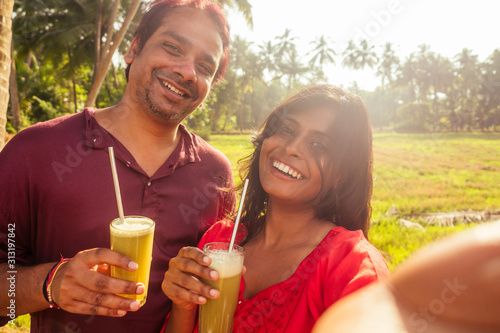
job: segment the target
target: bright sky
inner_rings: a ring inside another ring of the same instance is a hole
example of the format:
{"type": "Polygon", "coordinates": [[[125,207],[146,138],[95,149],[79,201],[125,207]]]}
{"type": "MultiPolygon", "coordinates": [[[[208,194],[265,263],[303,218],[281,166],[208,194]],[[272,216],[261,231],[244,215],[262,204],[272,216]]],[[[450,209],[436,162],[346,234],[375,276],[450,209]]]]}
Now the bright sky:
{"type": "Polygon", "coordinates": [[[254,22],[254,30],[250,30],[239,13],[229,12],[229,19],[232,35],[239,35],[258,45],[264,41],[269,41],[283,34],[286,28],[292,29],[292,36],[296,36],[300,54],[304,56],[313,46],[308,44],[323,34],[335,42],[332,46],[337,52],[336,65],[324,68],[332,84],[348,86],[355,80],[362,89],[372,90],[381,82],[369,68],[357,72],[341,68],[342,59],[341,54],[349,40],[365,38],[377,47],[377,53],[381,53],[382,46],[387,42],[393,42],[398,56],[403,59],[409,54],[418,50],[418,45],[429,44],[432,51],[452,59],[464,48],[469,48],[483,61],[496,49],[500,49],[500,31],[498,25],[500,9],[500,0],[476,0],[472,1],[454,0],[342,0],[248,0],[252,5],[252,11],[254,22]]]}

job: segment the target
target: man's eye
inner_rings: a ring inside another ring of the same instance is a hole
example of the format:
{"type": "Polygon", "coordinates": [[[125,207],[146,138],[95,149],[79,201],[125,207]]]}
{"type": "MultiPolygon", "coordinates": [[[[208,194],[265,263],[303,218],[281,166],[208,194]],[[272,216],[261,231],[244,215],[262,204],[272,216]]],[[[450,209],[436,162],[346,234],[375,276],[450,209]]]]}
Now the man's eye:
{"type": "Polygon", "coordinates": [[[212,68],[206,65],[202,64],[200,64],[199,67],[202,72],[206,75],[208,76],[212,76],[213,75],[213,71],[212,68]]]}
{"type": "Polygon", "coordinates": [[[167,50],[171,53],[180,53],[180,51],[177,46],[174,45],[169,43],[165,43],[164,45],[167,50]]]}

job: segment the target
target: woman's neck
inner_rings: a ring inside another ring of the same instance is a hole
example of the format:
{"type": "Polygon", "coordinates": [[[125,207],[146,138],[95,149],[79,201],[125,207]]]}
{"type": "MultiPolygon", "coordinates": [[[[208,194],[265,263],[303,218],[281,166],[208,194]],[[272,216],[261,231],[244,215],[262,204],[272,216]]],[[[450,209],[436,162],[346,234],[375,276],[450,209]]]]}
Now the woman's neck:
{"type": "Polygon", "coordinates": [[[312,243],[317,245],[334,225],[333,223],[328,221],[317,219],[314,211],[311,207],[291,209],[282,205],[270,203],[265,219],[264,227],[262,231],[258,236],[262,245],[267,248],[280,248],[299,243],[312,243]]]}

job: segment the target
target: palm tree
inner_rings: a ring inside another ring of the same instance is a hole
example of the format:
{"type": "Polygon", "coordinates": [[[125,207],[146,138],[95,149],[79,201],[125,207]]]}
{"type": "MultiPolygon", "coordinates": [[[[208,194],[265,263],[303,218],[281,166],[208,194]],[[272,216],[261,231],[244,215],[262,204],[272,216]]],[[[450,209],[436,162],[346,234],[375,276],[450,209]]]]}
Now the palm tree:
{"type": "Polygon", "coordinates": [[[479,93],[482,97],[484,112],[487,113],[486,118],[486,127],[492,126],[495,131],[500,124],[500,50],[496,49],[492,54],[485,62],[482,66],[483,72],[481,85],[479,93]]]}
{"type": "Polygon", "coordinates": [[[457,74],[459,82],[459,90],[461,95],[459,100],[460,108],[460,113],[464,122],[467,126],[467,128],[470,132],[473,121],[473,114],[478,102],[477,99],[480,82],[479,80],[480,76],[480,69],[478,63],[477,55],[473,55],[471,50],[464,48],[461,53],[460,53],[455,57],[457,66],[457,74]]]}
{"type": "Polygon", "coordinates": [[[322,36],[309,44],[314,44],[314,49],[308,52],[307,55],[312,55],[312,57],[309,61],[310,73],[312,76],[312,82],[316,83],[317,82],[326,81],[326,77],[323,68],[324,65],[331,64],[335,64],[335,58],[336,54],[335,50],[330,47],[331,41],[328,37],[322,36]]]}
{"type": "Polygon", "coordinates": [[[20,127],[22,125],[21,114],[21,110],[19,98],[18,87],[16,75],[16,63],[15,54],[13,48],[13,41],[11,44],[11,69],[9,83],[9,88],[11,109],[12,121],[12,126],[15,131],[19,131],[20,127]]]}
{"type": "Polygon", "coordinates": [[[399,68],[398,70],[396,82],[398,86],[405,87],[409,87],[410,99],[411,103],[417,102],[417,75],[418,69],[417,62],[415,59],[415,55],[411,54],[399,68]]]}
{"type": "MultiPolygon", "coordinates": [[[[66,0],[45,0],[39,1],[17,0],[14,8],[15,16],[13,23],[13,40],[16,50],[16,59],[18,63],[27,62],[31,63],[34,58],[33,54],[38,54],[43,61],[52,63],[59,71],[59,77],[61,84],[65,84],[65,80],[71,78],[73,92],[75,92],[77,81],[75,77],[83,64],[90,63],[93,56],[88,45],[92,45],[91,39],[94,35],[94,27],[90,17],[94,17],[93,7],[87,6],[80,1],[66,0]]],[[[74,107],[76,113],[77,107],[77,95],[73,93],[74,107]]]]}
{"type": "Polygon", "coordinates": [[[17,73],[16,62],[26,61],[30,63],[32,59],[30,53],[33,38],[36,30],[42,30],[46,25],[46,19],[43,24],[42,26],[37,18],[41,16],[37,13],[43,12],[45,8],[45,3],[41,1],[36,1],[19,0],[14,1],[12,27],[11,60],[11,65],[10,82],[9,86],[12,121],[12,126],[17,132],[23,124],[21,122],[21,111],[17,78],[17,73]],[[19,8],[25,8],[24,12],[19,8]],[[29,30],[30,34],[26,34],[29,30]]]}
{"type": "Polygon", "coordinates": [[[326,64],[335,64],[335,59],[333,58],[337,55],[334,49],[330,48],[331,39],[323,35],[314,41],[309,44],[314,44],[314,49],[307,53],[313,55],[309,62],[309,66],[313,69],[317,63],[321,67],[326,64]]]}
{"type": "Polygon", "coordinates": [[[294,41],[298,38],[294,36],[290,36],[292,30],[288,29],[287,28],[283,34],[283,35],[276,37],[277,43],[276,60],[279,61],[283,61],[283,58],[287,56],[290,53],[296,51],[296,46],[294,42],[294,41]]]}
{"type": "Polygon", "coordinates": [[[425,69],[427,75],[430,92],[432,92],[432,109],[434,118],[432,124],[434,130],[440,119],[443,115],[440,109],[441,102],[440,101],[439,94],[443,95],[448,92],[453,83],[453,67],[451,62],[446,58],[438,54],[433,53],[429,53],[428,57],[427,66],[425,69]]]}
{"type": "Polygon", "coordinates": [[[287,88],[288,92],[292,91],[292,90],[297,82],[297,77],[308,72],[309,68],[303,65],[301,61],[297,51],[295,47],[294,47],[289,50],[288,56],[285,62],[282,62],[278,64],[280,71],[283,75],[288,77],[287,84],[287,88]]]}
{"type": "Polygon", "coordinates": [[[258,72],[258,76],[262,76],[262,70],[258,68],[253,70],[252,67],[258,67],[256,60],[258,57],[252,53],[251,48],[252,43],[245,40],[237,36],[236,36],[231,45],[231,52],[230,52],[232,67],[236,74],[234,83],[237,89],[236,99],[238,103],[237,110],[238,108],[238,117],[240,130],[244,129],[245,109],[249,108],[244,102],[245,95],[249,92],[252,93],[254,81],[256,79],[255,70],[258,72]]]}
{"type": "Polygon", "coordinates": [[[120,9],[120,1],[114,0],[104,1],[86,0],[17,0],[15,8],[14,33],[14,40],[18,56],[18,61],[24,61],[27,56],[36,53],[40,54],[44,60],[52,62],[56,68],[61,70],[59,80],[64,87],[67,83],[66,79],[71,81],[75,108],[76,113],[77,107],[76,85],[83,66],[93,66],[93,77],[91,83],[86,83],[86,88],[90,90],[89,101],[96,98],[92,95],[98,92],[99,81],[106,66],[106,61],[110,60],[110,56],[119,45],[119,35],[126,32],[125,28],[131,15],[127,16],[126,6],[136,6],[140,1],[132,0],[122,1],[124,8],[120,9]],[[116,21],[123,22],[122,29],[114,35],[114,28],[116,21]]]}
{"type": "Polygon", "coordinates": [[[426,44],[419,45],[419,51],[416,56],[417,69],[416,72],[416,82],[418,87],[419,93],[418,99],[424,101],[427,99],[427,95],[430,90],[432,82],[432,73],[429,71],[431,59],[434,58],[434,53],[430,50],[430,46],[426,44]]]}
{"type": "Polygon", "coordinates": [[[388,42],[384,46],[384,48],[379,65],[377,69],[376,75],[381,77],[382,90],[383,88],[384,90],[386,81],[391,85],[394,80],[394,75],[396,71],[400,64],[400,59],[396,55],[392,43],[388,42]]]}
{"type": "Polygon", "coordinates": [[[306,73],[309,69],[309,68],[303,65],[297,51],[296,44],[293,42],[298,38],[291,35],[291,29],[286,29],[283,35],[276,37],[276,49],[275,58],[278,74],[276,79],[280,79],[284,77],[288,77],[287,82],[287,88],[290,93],[297,80],[298,75],[306,73]]]}
{"type": "Polygon", "coordinates": [[[277,46],[270,41],[262,43],[259,47],[259,54],[260,62],[262,66],[264,71],[267,71],[272,82],[275,78],[276,72],[278,68],[276,62],[277,46]]]}
{"type": "MultiPolygon", "coordinates": [[[[120,0],[114,0],[112,7],[112,11],[106,23],[107,27],[106,34],[106,39],[102,46],[101,41],[100,29],[102,21],[102,12],[98,10],[96,18],[96,44],[95,53],[96,57],[94,69],[94,80],[86,101],[86,106],[93,106],[111,63],[112,57],[113,55],[120,45],[141,3],[141,0],[133,0],[132,2],[126,11],[119,30],[115,33],[113,28],[118,21],[118,8],[120,4],[120,0]]],[[[98,1],[102,3],[102,0],[98,1]]]]}
{"type": "Polygon", "coordinates": [[[235,6],[238,10],[238,11],[242,13],[247,23],[250,28],[253,28],[253,19],[251,11],[252,6],[251,5],[247,0],[219,0],[219,3],[223,6],[231,8],[235,8],[235,6]]]}
{"type": "Polygon", "coordinates": [[[5,130],[7,118],[7,113],[9,97],[9,81],[11,66],[11,53],[12,31],[11,29],[12,25],[12,19],[11,19],[13,10],[14,0],[3,0],[0,4],[0,17],[2,18],[0,21],[0,97],[0,150],[2,149],[5,143],[5,130]]]}
{"type": "Polygon", "coordinates": [[[378,59],[374,50],[374,46],[369,44],[367,40],[361,40],[359,49],[355,44],[355,43],[351,40],[343,53],[344,58],[343,63],[344,66],[355,70],[359,70],[363,69],[367,66],[372,68],[378,63],[378,59]]]}

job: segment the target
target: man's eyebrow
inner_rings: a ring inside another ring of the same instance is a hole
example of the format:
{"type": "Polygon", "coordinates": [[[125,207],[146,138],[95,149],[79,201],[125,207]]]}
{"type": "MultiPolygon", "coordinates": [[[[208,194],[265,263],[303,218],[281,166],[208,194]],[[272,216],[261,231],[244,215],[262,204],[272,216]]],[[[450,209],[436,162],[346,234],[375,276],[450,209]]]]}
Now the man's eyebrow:
{"type": "MultiPolygon", "coordinates": [[[[174,31],[167,30],[161,34],[164,37],[170,37],[174,39],[181,44],[185,45],[188,47],[193,47],[193,43],[187,38],[179,34],[174,31]]],[[[217,67],[218,65],[214,58],[207,53],[203,51],[203,59],[212,65],[212,66],[217,67]]]]}
{"type": "Polygon", "coordinates": [[[188,46],[193,46],[192,42],[184,36],[180,35],[174,31],[172,31],[166,30],[168,31],[164,31],[161,35],[164,37],[171,37],[175,39],[177,41],[188,46]]]}

